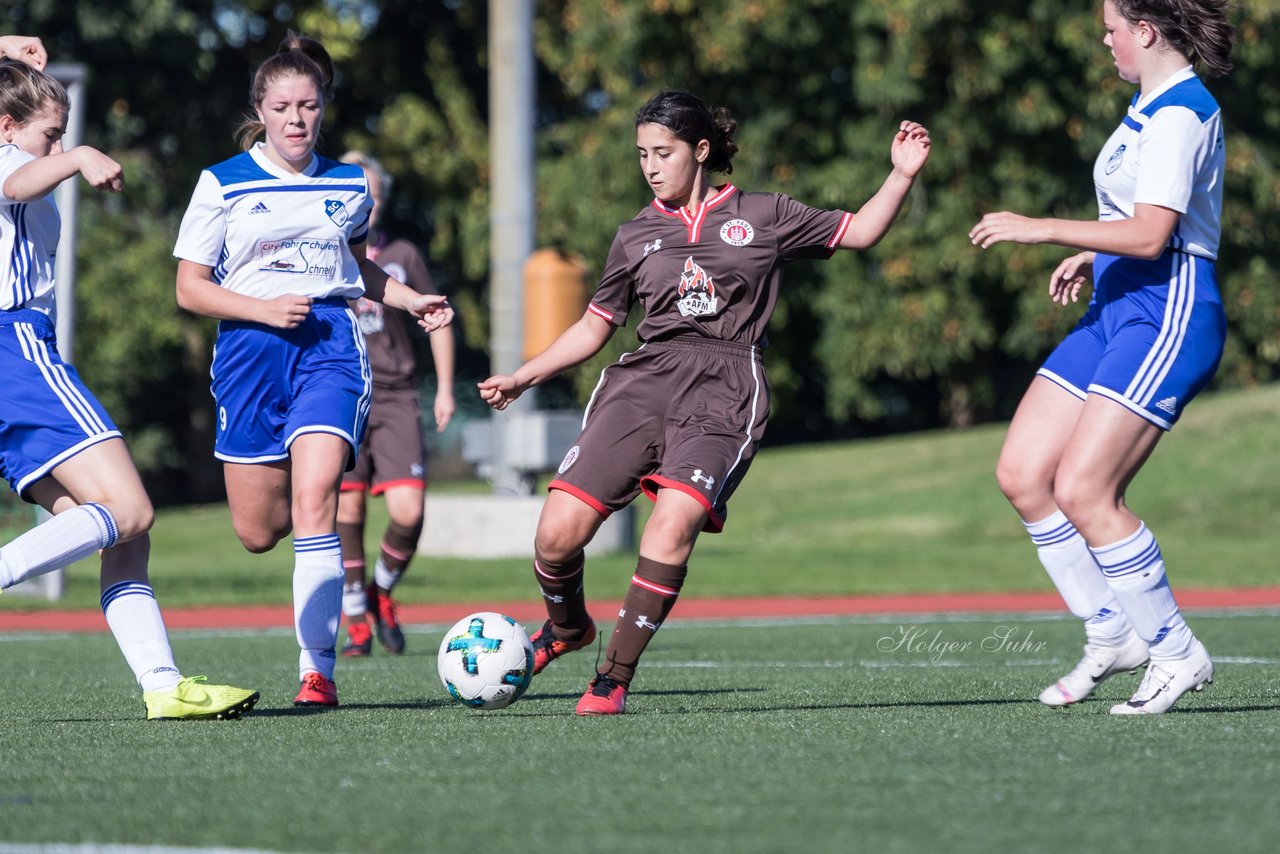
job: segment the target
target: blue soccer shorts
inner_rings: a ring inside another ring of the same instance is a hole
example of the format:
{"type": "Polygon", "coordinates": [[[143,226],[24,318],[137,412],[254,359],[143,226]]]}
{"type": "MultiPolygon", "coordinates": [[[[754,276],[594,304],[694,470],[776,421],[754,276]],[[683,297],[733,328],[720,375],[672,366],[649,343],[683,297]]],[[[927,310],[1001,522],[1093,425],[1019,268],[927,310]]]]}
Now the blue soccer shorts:
{"type": "Polygon", "coordinates": [[[44,314],[30,310],[0,311],[0,371],[4,371],[0,389],[0,469],[14,491],[27,500],[26,490],[62,463],[94,444],[122,435],[72,366],[64,363],[58,353],[53,325],[44,314]]]}
{"type": "Polygon", "coordinates": [[[301,434],[328,433],[342,437],[352,447],[348,465],[353,465],[366,428],[371,394],[371,373],[364,340],[354,316],[342,298],[315,300],[306,319],[295,329],[279,329],[247,321],[221,321],[212,365],[212,390],[217,406],[215,457],[228,463],[257,464],[287,459],[292,442],[301,434]]]}
{"type": "Polygon", "coordinates": [[[1037,372],[1083,400],[1089,392],[1107,397],[1165,430],[1171,429],[1187,404],[1211,381],[1222,356],[1226,335],[1226,324],[1213,261],[1168,249],[1160,258],[1150,261],[1099,254],[1094,264],[1094,292],[1088,311],[1037,372]]]}

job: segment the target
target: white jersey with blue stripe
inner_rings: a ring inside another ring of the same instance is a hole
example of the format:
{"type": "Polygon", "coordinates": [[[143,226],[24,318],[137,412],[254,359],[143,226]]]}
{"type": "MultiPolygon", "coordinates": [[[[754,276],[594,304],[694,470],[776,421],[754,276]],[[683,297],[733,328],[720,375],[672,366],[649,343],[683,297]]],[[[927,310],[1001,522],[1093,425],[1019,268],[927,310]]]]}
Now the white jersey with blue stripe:
{"type": "Polygon", "coordinates": [[[315,155],[302,174],[291,174],[271,162],[260,144],[202,172],[181,225],[174,253],[175,257],[213,268],[214,281],[231,291],[266,300],[290,293],[318,298],[358,298],[365,292],[357,264],[348,246],[366,242],[372,203],[362,168],[315,155]]]}
{"type": "Polygon", "coordinates": [[[16,202],[3,195],[3,183],[18,169],[37,158],[11,144],[0,145],[0,310],[32,309],[52,318],[54,314],[54,272],[61,222],[52,194],[27,202],[16,202]]]}
{"type": "Polygon", "coordinates": [[[1101,221],[1120,220],[1134,216],[1136,204],[1158,205],[1181,213],[1170,240],[1170,248],[1212,260],[1216,258],[1220,239],[1225,153],[1220,108],[1189,65],[1142,99],[1136,94],[1123,121],[1100,151],[1093,171],[1101,221]]]}

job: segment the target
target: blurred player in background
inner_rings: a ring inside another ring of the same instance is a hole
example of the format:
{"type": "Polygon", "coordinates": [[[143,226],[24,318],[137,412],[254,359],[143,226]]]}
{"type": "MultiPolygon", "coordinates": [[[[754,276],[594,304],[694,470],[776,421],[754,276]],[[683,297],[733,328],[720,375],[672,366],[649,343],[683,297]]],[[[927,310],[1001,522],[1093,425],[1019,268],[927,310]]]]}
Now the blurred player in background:
{"type": "Polygon", "coordinates": [[[183,678],[174,662],[166,630],[148,575],[149,533],[154,517],[152,506],[119,430],[70,364],[62,362],[55,336],[55,258],[62,221],[51,194],[60,183],[79,174],[98,191],[121,192],[125,178],[118,162],[84,144],[63,152],[70,101],[61,84],[39,70],[47,60],[38,38],[0,37],[0,55],[19,58],[0,60],[0,283],[0,448],[0,469],[17,495],[54,515],[0,549],[0,590],[101,552],[101,606],[109,627],[141,687],[148,719],[234,718],[251,709],[259,697],[258,692],[206,683],[204,676],[183,678]]]}
{"type": "Polygon", "coordinates": [[[584,550],[605,518],[643,492],[656,502],[641,539],[638,563],[602,664],[576,708],[577,715],[620,714],[641,653],[676,603],[698,533],[722,530],[730,497],[747,471],[764,433],[770,397],[760,357],[785,262],[801,258],[828,258],[838,249],[865,249],[885,235],[931,150],[927,129],[913,122],[902,122],[891,142],[892,171],[880,189],[857,213],[812,208],[777,193],[746,193],[727,183],[713,185],[710,173],[731,173],[736,123],[724,109],[715,111],[688,93],[667,91],[656,95],[636,113],[636,142],[642,174],[656,198],[617,232],[597,290],[581,320],[512,375],[494,375],[479,384],[481,397],[493,408],[503,410],[527,389],[599,353],[638,300],[646,314],[636,330],[643,346],[606,368],[586,410],[582,432],[560,465],[536,529],[534,570],[550,617],[534,637],[536,673],[562,654],[588,646],[597,635],[583,592],[584,550]]]}
{"type": "Polygon", "coordinates": [[[371,201],[361,168],[318,156],[315,149],[333,77],[331,58],[320,42],[291,33],[256,71],[251,88],[252,116],[238,133],[245,152],[202,171],[176,241],[178,303],[191,312],[221,319],[212,370],[217,413],[216,457],[222,460],[233,526],[244,547],[255,553],[269,551],[292,530],[294,554],[293,593],[301,686],[294,701],[297,706],[336,707],[339,698],[333,678],[342,599],[342,559],[336,525],[339,485],[363,438],[370,397],[370,371],[363,336],[347,301],[365,296],[414,313],[428,330],[448,323],[453,312],[439,295],[419,295],[365,256],[371,201]]]}
{"type": "MultiPolygon", "coordinates": [[[[372,369],[372,400],[367,431],[355,468],[343,477],[337,517],[345,571],[343,610],[348,622],[348,640],[342,651],[345,656],[367,656],[372,648],[371,618],[383,648],[395,654],[404,652],[405,640],[391,595],[415,553],[423,529],[426,471],[412,329],[403,316],[388,316],[381,304],[361,297],[354,305],[372,369]],[[368,495],[385,497],[389,520],[381,540],[372,580],[367,583],[364,541],[368,495]]],[[[438,294],[420,251],[406,239],[390,240],[380,228],[393,181],[376,158],[353,150],[340,159],[363,168],[373,203],[365,254],[390,275],[420,293],[438,294]]],[[[437,380],[433,411],[437,432],[444,432],[456,409],[453,387],[454,338],[451,326],[434,329],[428,336],[437,380]]]]}
{"type": "Polygon", "coordinates": [[[1010,425],[997,468],[999,485],[1023,520],[1044,565],[1071,612],[1085,622],[1084,656],[1072,671],[1040,694],[1042,703],[1060,707],[1085,699],[1105,678],[1150,664],[1133,698],[1110,709],[1113,714],[1163,713],[1188,690],[1200,690],[1215,674],[1210,656],[1183,619],[1169,586],[1159,546],[1149,528],[1126,506],[1124,493],[1166,431],[1171,430],[1187,404],[1213,377],[1224,349],[1226,322],[1216,279],[1225,155],[1219,107],[1195,73],[1194,62],[1215,76],[1227,73],[1235,37],[1224,0],[1107,0],[1102,9],[1105,38],[1121,78],[1139,86],[1125,116],[1096,159],[1093,176],[1100,210],[1099,221],[1032,219],[1006,212],[986,214],[969,235],[983,249],[1000,242],[1049,243],[1086,250],[1065,259],[1050,276],[1049,296],[1057,302],[1075,301],[1086,280],[1094,287],[1087,312],[1034,377],[1010,425]]]}

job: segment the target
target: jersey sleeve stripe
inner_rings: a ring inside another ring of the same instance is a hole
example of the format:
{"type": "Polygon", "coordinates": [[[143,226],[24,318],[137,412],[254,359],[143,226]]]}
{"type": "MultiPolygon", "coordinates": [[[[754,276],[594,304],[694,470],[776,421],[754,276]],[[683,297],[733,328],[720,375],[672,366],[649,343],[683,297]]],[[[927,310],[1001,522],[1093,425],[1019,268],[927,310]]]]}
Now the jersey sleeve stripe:
{"type": "Polygon", "coordinates": [[[588,311],[606,320],[611,323],[615,323],[614,318],[614,314],[593,302],[588,304],[588,311]]]}
{"type": "Polygon", "coordinates": [[[852,222],[853,215],[849,212],[845,212],[840,221],[835,233],[825,246],[829,249],[834,249],[838,247],[840,243],[852,222]]]}

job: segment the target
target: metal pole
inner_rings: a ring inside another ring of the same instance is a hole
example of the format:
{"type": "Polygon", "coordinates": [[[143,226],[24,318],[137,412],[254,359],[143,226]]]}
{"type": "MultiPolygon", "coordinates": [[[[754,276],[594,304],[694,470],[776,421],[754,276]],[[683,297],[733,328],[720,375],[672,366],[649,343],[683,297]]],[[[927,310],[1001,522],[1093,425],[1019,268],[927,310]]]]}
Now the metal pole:
{"type": "MultiPolygon", "coordinates": [[[[80,177],[76,175],[60,184],[55,191],[55,201],[61,217],[59,248],[55,264],[56,332],[59,350],[64,361],[73,363],[76,313],[75,308],[77,217],[80,177]]],[[[63,149],[68,150],[80,144],[83,128],[85,65],[53,62],[45,70],[66,87],[70,101],[67,129],[62,141],[63,149]]]]}
{"type": "MultiPolygon", "coordinates": [[[[534,146],[533,135],[535,92],[533,39],[533,0],[489,0],[490,108],[491,240],[490,257],[491,291],[491,367],[495,373],[510,374],[520,366],[523,346],[523,265],[533,249],[534,219],[534,146]]],[[[515,469],[511,462],[518,437],[514,434],[513,412],[494,413],[492,423],[492,482],[496,494],[527,494],[532,489],[526,474],[515,469]]],[[[525,411],[535,408],[532,389],[523,395],[518,409],[525,411]]]]}

